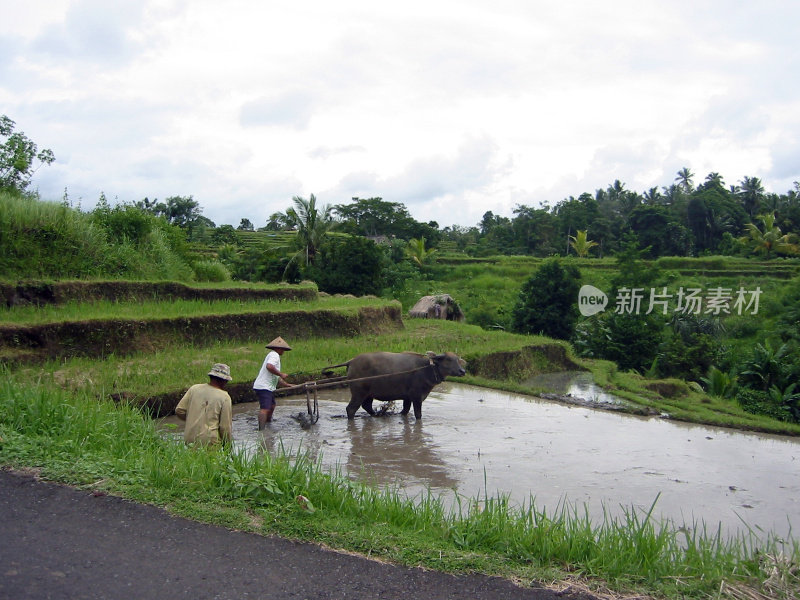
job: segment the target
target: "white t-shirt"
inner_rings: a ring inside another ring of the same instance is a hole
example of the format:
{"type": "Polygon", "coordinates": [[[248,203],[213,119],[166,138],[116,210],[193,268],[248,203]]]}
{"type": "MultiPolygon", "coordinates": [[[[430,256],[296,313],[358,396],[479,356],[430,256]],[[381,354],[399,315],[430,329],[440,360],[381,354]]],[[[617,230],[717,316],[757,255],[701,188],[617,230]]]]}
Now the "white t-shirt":
{"type": "Polygon", "coordinates": [[[263,389],[275,391],[278,385],[279,377],[268,370],[266,365],[271,364],[279,371],[281,371],[281,363],[280,356],[276,351],[272,350],[267,355],[264,361],[257,377],[253,385],[253,389],[263,389]]]}

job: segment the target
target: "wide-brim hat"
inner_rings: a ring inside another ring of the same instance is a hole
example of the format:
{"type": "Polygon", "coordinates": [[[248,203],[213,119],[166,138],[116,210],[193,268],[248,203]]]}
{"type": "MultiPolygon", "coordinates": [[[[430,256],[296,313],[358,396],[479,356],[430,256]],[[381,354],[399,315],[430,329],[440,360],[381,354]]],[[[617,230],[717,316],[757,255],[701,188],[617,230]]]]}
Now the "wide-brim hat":
{"type": "Polygon", "coordinates": [[[288,351],[292,349],[286,342],[283,338],[279,336],[272,341],[266,345],[266,348],[273,349],[282,349],[288,351]]]}
{"type": "Polygon", "coordinates": [[[227,381],[231,381],[230,369],[228,365],[220,363],[215,363],[212,368],[208,375],[227,381]]]}

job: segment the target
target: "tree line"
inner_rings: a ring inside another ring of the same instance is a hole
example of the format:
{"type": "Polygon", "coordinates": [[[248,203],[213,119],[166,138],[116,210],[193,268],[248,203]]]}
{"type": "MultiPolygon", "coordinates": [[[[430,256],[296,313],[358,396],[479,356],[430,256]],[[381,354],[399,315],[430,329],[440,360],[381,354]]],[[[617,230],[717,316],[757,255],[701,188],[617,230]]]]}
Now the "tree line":
{"type": "Polygon", "coordinates": [[[800,183],[795,182],[792,189],[783,194],[767,193],[759,177],[746,177],[736,185],[726,186],[720,173],[710,172],[701,184],[695,187],[694,174],[686,167],[678,172],[674,183],[660,189],[654,186],[642,194],[628,189],[618,179],[606,188],[564,199],[551,208],[537,208],[517,204],[513,218],[502,217],[488,210],[476,227],[450,227],[443,230],[443,238],[455,241],[460,248],[470,254],[483,256],[499,254],[545,256],[576,254],[601,257],[614,255],[631,239],[635,239],[647,258],[666,256],[734,255],[756,251],[768,256],[797,254],[796,232],[800,231],[800,183]]]}
{"type": "MultiPolygon", "coordinates": [[[[436,247],[446,239],[458,249],[474,256],[504,255],[529,255],[542,257],[575,253],[601,257],[617,253],[629,239],[635,239],[648,258],[668,256],[732,255],[756,251],[768,257],[798,254],[797,235],[800,230],[800,182],[783,194],[767,193],[760,178],[748,175],[736,184],[727,185],[719,172],[710,172],[700,184],[695,185],[695,173],[684,166],[668,186],[651,188],[641,193],[626,188],[623,182],[616,180],[605,188],[564,199],[551,208],[516,205],[511,219],[487,210],[478,224],[472,227],[454,225],[441,228],[437,222],[422,223],[415,220],[402,203],[386,201],[380,197],[351,199],[351,203],[321,206],[318,220],[341,232],[378,239],[425,240],[427,247],[436,247]]],[[[50,149],[41,149],[23,133],[15,130],[15,123],[5,115],[0,116],[0,189],[26,192],[35,170],[56,160],[50,149]]],[[[145,198],[132,204],[140,210],[166,219],[169,223],[186,229],[189,237],[207,241],[211,232],[219,228],[215,241],[223,240],[234,230],[232,225],[217,227],[203,212],[192,196],[173,196],[162,202],[145,198]]],[[[294,206],[283,212],[274,212],[261,229],[267,231],[298,229],[306,218],[314,220],[316,215],[297,213],[294,206]]],[[[242,218],[238,230],[256,229],[249,218],[242,218]]]]}

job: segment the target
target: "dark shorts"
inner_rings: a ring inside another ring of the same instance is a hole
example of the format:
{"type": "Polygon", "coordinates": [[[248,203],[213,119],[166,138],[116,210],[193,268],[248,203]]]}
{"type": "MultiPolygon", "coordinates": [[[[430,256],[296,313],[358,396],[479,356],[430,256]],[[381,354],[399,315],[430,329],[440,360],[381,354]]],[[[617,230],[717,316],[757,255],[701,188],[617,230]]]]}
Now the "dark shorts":
{"type": "Polygon", "coordinates": [[[275,407],[276,403],[273,391],[262,389],[255,389],[255,391],[259,401],[260,408],[266,410],[271,409],[275,407]]]}

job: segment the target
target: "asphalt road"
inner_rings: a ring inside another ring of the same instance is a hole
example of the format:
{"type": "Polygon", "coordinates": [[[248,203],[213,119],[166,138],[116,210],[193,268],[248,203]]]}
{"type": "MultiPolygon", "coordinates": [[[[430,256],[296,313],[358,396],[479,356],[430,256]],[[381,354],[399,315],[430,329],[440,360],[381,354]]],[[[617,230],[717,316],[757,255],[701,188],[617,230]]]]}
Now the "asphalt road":
{"type": "Polygon", "coordinates": [[[231,530],[171,516],[163,509],[60,485],[39,481],[30,475],[0,470],[0,600],[82,599],[289,599],[476,600],[592,600],[592,596],[576,591],[558,592],[546,589],[523,588],[499,578],[476,575],[454,576],[433,571],[389,565],[368,559],[327,550],[315,545],[231,530]]]}

